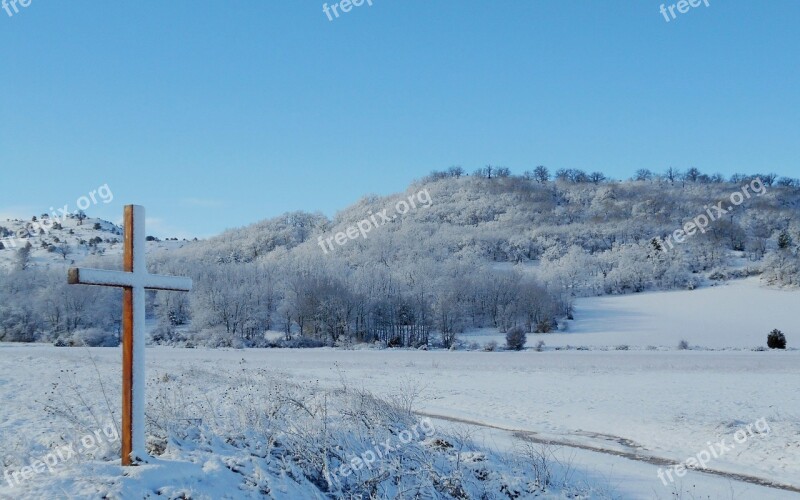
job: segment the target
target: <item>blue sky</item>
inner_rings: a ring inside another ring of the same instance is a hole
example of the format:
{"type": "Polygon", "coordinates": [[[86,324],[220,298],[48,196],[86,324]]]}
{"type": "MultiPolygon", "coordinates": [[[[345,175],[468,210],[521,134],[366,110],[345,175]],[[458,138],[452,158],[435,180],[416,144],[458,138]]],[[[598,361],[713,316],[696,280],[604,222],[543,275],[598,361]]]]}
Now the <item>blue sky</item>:
{"type": "Polygon", "coordinates": [[[119,220],[123,203],[146,205],[152,234],[160,236],[205,236],[294,210],[319,211],[331,215],[367,194],[396,193],[432,170],[459,164],[469,171],[490,163],[521,172],[539,165],[602,171],[622,179],[640,168],[694,167],[720,173],[771,171],[800,177],[800,34],[800,1],[711,0],[666,23],[657,0],[576,1],[374,0],[329,22],[319,1],[226,1],[50,2],[34,0],[10,17],[0,9],[0,217],[38,213],[68,204],[107,183],[115,200],[88,208],[89,215],[119,220]]]}

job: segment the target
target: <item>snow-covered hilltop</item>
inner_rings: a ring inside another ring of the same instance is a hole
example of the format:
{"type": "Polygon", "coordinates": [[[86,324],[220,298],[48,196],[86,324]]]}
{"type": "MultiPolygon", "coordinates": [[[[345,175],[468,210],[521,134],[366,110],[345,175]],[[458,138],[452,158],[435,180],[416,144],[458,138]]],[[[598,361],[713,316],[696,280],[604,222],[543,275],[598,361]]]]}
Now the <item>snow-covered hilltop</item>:
{"type": "MultiPolygon", "coordinates": [[[[21,267],[37,269],[54,269],[61,270],[68,266],[82,263],[88,259],[99,260],[103,257],[122,255],[122,227],[108,221],[83,215],[71,214],[54,220],[47,213],[24,220],[18,219],[7,219],[0,222],[0,269],[12,271],[21,267]],[[20,261],[19,250],[25,248],[29,243],[31,248],[24,264],[20,261]]],[[[150,237],[148,243],[148,251],[176,249],[191,242],[186,241],[170,240],[163,241],[150,237]]]]}

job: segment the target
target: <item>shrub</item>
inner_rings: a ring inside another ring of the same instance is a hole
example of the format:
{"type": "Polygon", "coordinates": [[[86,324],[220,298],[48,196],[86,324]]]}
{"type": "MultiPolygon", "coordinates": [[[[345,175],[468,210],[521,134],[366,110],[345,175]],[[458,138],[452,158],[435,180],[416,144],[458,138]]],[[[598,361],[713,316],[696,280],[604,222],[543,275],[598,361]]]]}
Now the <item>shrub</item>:
{"type": "Polygon", "coordinates": [[[120,338],[114,333],[98,328],[88,328],[90,329],[79,330],[74,333],[73,337],[79,345],[87,345],[91,347],[116,347],[120,345],[120,338]]]}
{"type": "Polygon", "coordinates": [[[688,341],[684,340],[681,340],[678,345],[678,349],[681,350],[687,350],[689,349],[689,345],[688,341]]]}
{"type": "Polygon", "coordinates": [[[204,328],[192,336],[195,345],[198,345],[211,348],[228,348],[233,346],[233,336],[224,329],[218,327],[204,328]]]}
{"type": "Polygon", "coordinates": [[[80,347],[84,346],[93,347],[115,347],[119,346],[119,339],[116,334],[104,330],[99,328],[90,328],[86,329],[78,330],[69,335],[62,335],[55,340],[54,345],[58,347],[80,347]]]}
{"type": "Polygon", "coordinates": [[[394,348],[401,347],[403,346],[402,339],[398,336],[397,336],[390,339],[387,344],[389,348],[394,348]]]}
{"type": "Polygon", "coordinates": [[[151,339],[154,344],[169,344],[176,339],[175,328],[169,321],[160,321],[156,327],[151,333],[151,339]]]}
{"type": "Polygon", "coordinates": [[[543,351],[545,346],[545,342],[541,340],[538,342],[537,343],[535,349],[537,352],[541,352],[543,351]]]}
{"type": "Polygon", "coordinates": [[[492,340],[485,344],[483,350],[487,352],[493,352],[497,350],[498,344],[496,341],[492,340]]]}
{"type": "Polygon", "coordinates": [[[527,335],[521,327],[513,327],[507,332],[506,337],[506,345],[507,349],[519,351],[523,349],[527,341],[527,335]]]}
{"type": "Polygon", "coordinates": [[[278,342],[277,347],[286,348],[317,348],[324,347],[325,343],[317,339],[309,337],[300,336],[289,340],[282,339],[278,342]]]}
{"type": "Polygon", "coordinates": [[[779,330],[775,328],[768,336],[767,344],[769,348],[774,349],[786,349],[786,339],[783,333],[779,330]]]}
{"type": "Polygon", "coordinates": [[[537,323],[535,333],[549,333],[553,331],[557,326],[554,321],[550,320],[542,320],[537,323]]]}

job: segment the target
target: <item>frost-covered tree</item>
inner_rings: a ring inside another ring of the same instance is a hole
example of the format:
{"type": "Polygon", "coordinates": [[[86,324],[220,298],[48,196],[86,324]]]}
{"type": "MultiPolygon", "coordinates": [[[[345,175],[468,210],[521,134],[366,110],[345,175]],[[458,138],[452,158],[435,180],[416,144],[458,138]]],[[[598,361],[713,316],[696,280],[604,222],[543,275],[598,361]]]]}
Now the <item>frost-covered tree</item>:
{"type": "Polygon", "coordinates": [[[28,240],[23,246],[17,250],[15,258],[14,266],[16,270],[23,271],[29,268],[31,260],[32,244],[28,240]]]}

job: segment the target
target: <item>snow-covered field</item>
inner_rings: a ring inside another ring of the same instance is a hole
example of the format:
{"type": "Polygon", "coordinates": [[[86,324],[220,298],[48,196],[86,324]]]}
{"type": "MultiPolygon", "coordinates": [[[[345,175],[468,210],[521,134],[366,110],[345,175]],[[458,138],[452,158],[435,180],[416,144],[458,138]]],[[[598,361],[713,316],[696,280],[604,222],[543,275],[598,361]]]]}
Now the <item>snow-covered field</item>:
{"type": "MultiPolygon", "coordinates": [[[[583,347],[615,349],[620,346],[645,349],[651,347],[675,349],[683,339],[693,348],[722,349],[750,349],[766,346],[767,333],[775,328],[788,332],[800,332],[800,315],[796,314],[800,303],[800,292],[772,289],[761,287],[759,277],[726,282],[692,291],[652,292],[630,295],[597,297],[578,299],[575,306],[575,320],[567,322],[567,331],[540,335],[528,335],[528,346],[533,347],[540,339],[548,347],[583,347]]],[[[467,333],[459,338],[468,342],[483,344],[491,340],[504,344],[504,336],[494,331],[485,329],[467,333]]],[[[790,341],[789,347],[798,344],[790,341]]]]}
{"type": "MultiPolygon", "coordinates": [[[[800,352],[655,352],[641,351],[516,353],[306,350],[205,350],[149,348],[150,411],[154,413],[160,381],[201,371],[231,377],[264,369],[286,382],[332,390],[347,385],[368,388],[380,395],[408,394],[410,386],[421,388],[416,407],[421,413],[481,423],[510,430],[534,432],[537,437],[681,462],[725,438],[733,444],[735,431],[764,418],[770,433],[756,434],[706,465],[716,470],[759,477],[778,483],[800,485],[800,393],[800,352]]],[[[5,346],[0,349],[2,443],[6,453],[23,447],[34,457],[48,454],[46,443],[73,430],[43,410],[45,404],[66,409],[66,400],[77,406],[79,396],[93,402],[99,414],[108,414],[101,394],[100,379],[113,388],[119,375],[119,355],[115,349],[68,349],[45,346],[5,346]],[[60,383],[55,395],[51,384],[60,383]]],[[[592,478],[624,498],[670,498],[672,487],[665,487],[657,476],[658,466],[563,447],[559,453],[563,460],[572,460],[578,478],[592,478]]],[[[754,498],[778,498],[792,494],[693,473],[678,484],[684,490],[729,497],[731,491],[754,498]]],[[[480,435],[491,446],[507,449],[512,432],[486,431],[480,435]]],[[[203,378],[183,378],[185,392],[213,390],[203,385],[203,378]]],[[[41,473],[27,486],[40,487],[51,481],[70,483],[62,477],[41,473]]],[[[183,484],[180,477],[145,477],[152,484],[183,484]]],[[[73,471],[84,475],[88,469],[108,479],[108,467],[84,467],[73,471]]],[[[136,473],[120,491],[136,487],[136,473]]],[[[202,488],[194,479],[185,480],[195,488],[202,488]]],[[[6,487],[0,491],[14,497],[14,491],[6,487]]],[[[118,400],[111,389],[112,406],[118,400]]]]}
{"type": "MultiPolygon", "coordinates": [[[[148,417],[158,423],[168,414],[182,421],[202,417],[203,399],[223,398],[243,381],[266,374],[285,385],[330,394],[342,389],[366,389],[380,397],[411,402],[421,418],[429,416],[445,436],[469,431],[484,450],[508,453],[531,441],[551,441],[554,470],[576,485],[592,485],[588,497],[631,498],[798,498],[800,474],[800,352],[742,349],[764,344],[768,330],[782,328],[793,346],[800,326],[791,306],[798,303],[799,293],[758,289],[751,281],[695,291],[581,300],[570,332],[544,336],[547,345],[595,345],[599,349],[507,352],[306,349],[228,350],[148,348],[148,417]],[[718,475],[692,472],[665,485],[658,472],[691,457],[701,457],[718,475]],[[684,337],[692,344],[720,349],[679,350],[674,347],[684,337]],[[618,344],[667,346],[671,349],[614,349],[618,344]],[[790,489],[753,485],[758,479],[790,489]]],[[[0,446],[3,456],[45,457],[57,442],[66,443],[86,433],[61,414],[87,405],[97,413],[97,430],[109,421],[109,407],[117,411],[120,356],[118,349],[57,348],[45,345],[0,344],[0,446]]],[[[155,464],[138,468],[121,479],[111,450],[80,456],[13,487],[0,484],[0,494],[12,498],[65,497],[75,496],[125,498],[159,497],[176,498],[189,491],[192,498],[236,497],[241,477],[229,472],[223,447],[209,448],[222,455],[218,464],[196,448],[162,456],[155,464]]],[[[270,485],[273,498],[302,498],[307,490],[277,474],[270,485]]]]}

